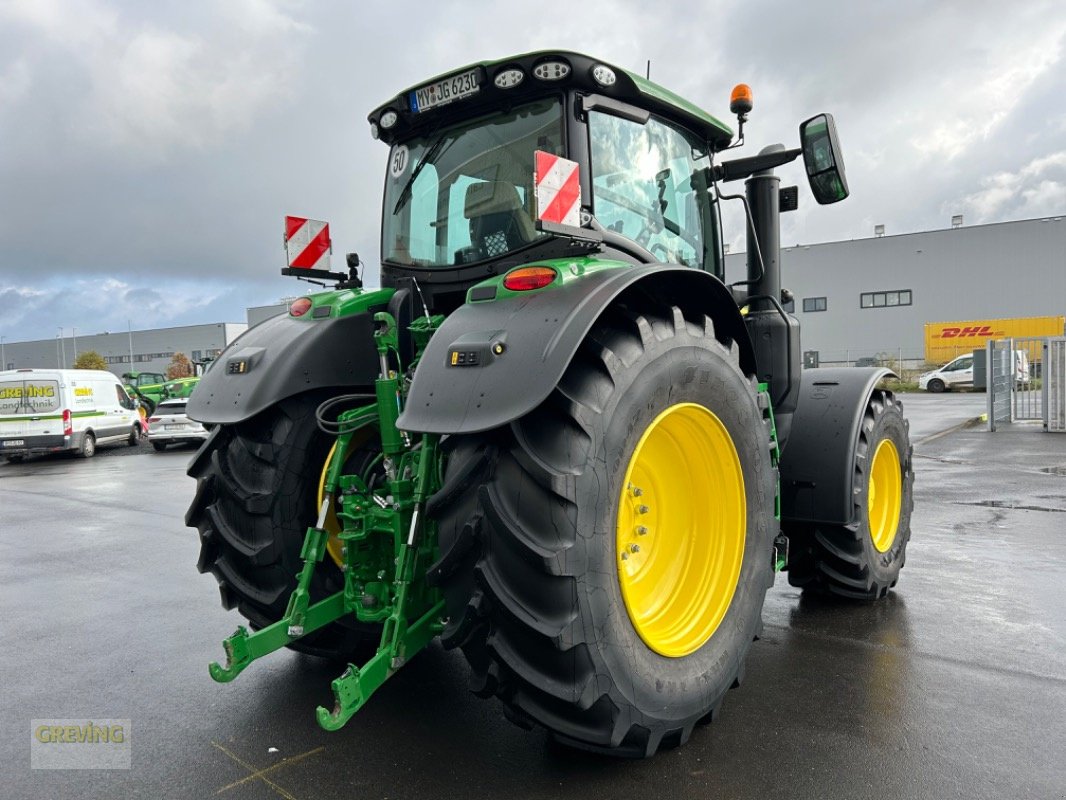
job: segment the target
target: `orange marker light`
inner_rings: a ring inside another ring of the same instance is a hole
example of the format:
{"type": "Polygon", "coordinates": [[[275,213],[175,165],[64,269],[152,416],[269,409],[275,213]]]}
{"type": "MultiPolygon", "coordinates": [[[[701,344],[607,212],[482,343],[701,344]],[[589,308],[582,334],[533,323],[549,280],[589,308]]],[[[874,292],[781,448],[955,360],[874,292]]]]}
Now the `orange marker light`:
{"type": "Polygon", "coordinates": [[[512,271],[506,275],[503,281],[503,286],[512,291],[524,291],[542,288],[553,282],[557,274],[554,269],[547,267],[524,267],[512,271]]]}
{"type": "Polygon", "coordinates": [[[735,114],[747,114],[753,109],[753,97],[751,89],[747,84],[737,84],[732,91],[730,101],[730,111],[735,114]]]}

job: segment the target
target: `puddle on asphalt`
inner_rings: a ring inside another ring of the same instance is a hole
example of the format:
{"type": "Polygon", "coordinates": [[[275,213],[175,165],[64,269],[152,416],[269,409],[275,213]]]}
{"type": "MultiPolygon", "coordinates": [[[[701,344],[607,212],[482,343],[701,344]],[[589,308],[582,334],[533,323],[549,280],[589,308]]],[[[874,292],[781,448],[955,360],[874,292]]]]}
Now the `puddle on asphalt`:
{"type": "Polygon", "coordinates": [[[1006,500],[979,500],[981,501],[959,502],[955,503],[961,505],[982,506],[987,507],[1011,509],[1016,510],[1027,510],[1066,513],[1066,508],[1047,507],[1018,503],[1014,501],[1006,500]]]}

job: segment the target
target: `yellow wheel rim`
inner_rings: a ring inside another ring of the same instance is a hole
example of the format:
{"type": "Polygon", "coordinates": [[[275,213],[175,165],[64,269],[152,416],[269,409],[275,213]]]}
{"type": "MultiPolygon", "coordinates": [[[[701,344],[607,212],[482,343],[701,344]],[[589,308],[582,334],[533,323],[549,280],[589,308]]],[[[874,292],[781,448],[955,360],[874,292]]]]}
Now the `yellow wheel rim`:
{"type": "Polygon", "coordinates": [[[870,535],[876,549],[880,552],[887,552],[891,547],[897,535],[902,497],[902,473],[899,454],[892,440],[885,438],[876,447],[869,474],[867,497],[870,535]]]}
{"type": "MultiPolygon", "coordinates": [[[[332,503],[325,522],[324,528],[328,534],[327,545],[327,551],[336,564],[340,566],[344,564],[344,558],[342,552],[343,542],[337,537],[342,528],[340,523],[336,516],[334,507],[332,503]]],[[[336,449],[335,442],[325,460],[320,476],[317,493],[316,508],[320,509],[324,498],[324,489],[329,467],[336,449]]]]}
{"type": "Polygon", "coordinates": [[[644,643],[653,651],[666,657],[683,657],[696,651],[713,636],[732,603],[742,566],[746,531],[746,495],[740,461],[730,434],[720,419],[707,408],[693,403],[679,403],[660,413],[643,433],[630,460],[624,478],[617,517],[615,556],[622,595],[632,624],[644,643]]]}

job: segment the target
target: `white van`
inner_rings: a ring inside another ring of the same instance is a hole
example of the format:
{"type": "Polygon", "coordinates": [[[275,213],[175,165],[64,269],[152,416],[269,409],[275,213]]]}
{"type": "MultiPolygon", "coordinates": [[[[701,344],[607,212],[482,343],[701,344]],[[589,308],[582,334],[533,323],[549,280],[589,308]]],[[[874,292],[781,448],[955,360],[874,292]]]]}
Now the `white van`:
{"type": "MultiPolygon", "coordinates": [[[[971,352],[957,357],[940,368],[923,374],[919,377],[918,384],[920,389],[938,393],[956,387],[972,388],[974,383],[973,365],[974,359],[971,352]]],[[[1028,356],[1026,350],[1014,350],[1014,379],[1016,387],[1021,388],[1030,382],[1030,370],[1028,356]]]]}
{"type": "Polygon", "coordinates": [[[10,461],[17,461],[28,455],[72,450],[86,459],[93,456],[99,444],[125,442],[132,446],[138,443],[140,432],[139,413],[117,377],[110,372],[99,370],[19,369],[0,372],[0,453],[10,461]]]}

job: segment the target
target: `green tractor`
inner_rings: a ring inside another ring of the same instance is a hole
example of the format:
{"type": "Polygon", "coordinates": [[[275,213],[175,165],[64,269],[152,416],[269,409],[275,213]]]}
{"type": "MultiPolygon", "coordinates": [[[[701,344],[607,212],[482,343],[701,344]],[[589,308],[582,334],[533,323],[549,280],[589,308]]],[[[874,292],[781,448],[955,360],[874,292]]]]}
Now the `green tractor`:
{"type": "Polygon", "coordinates": [[[499,698],[509,719],[586,750],[639,758],[686,741],[696,725],[714,719],[729,688],[738,685],[776,571],[804,590],[860,601],[881,600],[896,583],[910,534],[913,474],[909,427],[881,369],[801,369],[800,331],[780,282],[779,214],[797,201],[795,187],[782,188],[772,169],[802,157],[813,194],[820,204],[842,201],[848,192],[833,119],[822,113],[800,126],[800,145],[728,160],[725,151],[742,143],[751,97],[741,86],[731,101],[739,132],[645,78],[582,54],[551,51],[472,65],[404,91],[369,115],[371,133],[390,147],[384,190],[380,289],[363,289],[353,253],[348,276],[306,269],[306,278],[337,278],[336,288],[298,298],[286,313],[251,329],[224,352],[189,401],[189,415],[213,428],[189,469],[199,486],[187,518],[203,542],[198,568],[216,576],[224,604],[249,620],[224,642],[226,661],[209,666],[213,679],[229,682],[259,657],[284,647],[348,662],[332,686],[335,703],[316,712],[325,729],[340,728],[392,674],[436,638],[466,655],[477,695],[499,698]],[[746,279],[727,284],[720,214],[724,184],[744,179],[748,227],[746,279]]]}
{"type": "Polygon", "coordinates": [[[202,377],[214,362],[214,357],[191,362],[193,375],[169,380],[163,385],[164,399],[179,398],[189,398],[199,383],[202,377]]]}
{"type": "Polygon", "coordinates": [[[132,371],[123,373],[121,377],[129,394],[139,400],[146,415],[150,415],[161,400],[167,397],[165,385],[167,377],[161,373],[132,371]]]}
{"type": "Polygon", "coordinates": [[[189,377],[169,379],[162,373],[130,371],[122,374],[127,392],[140,400],[148,415],[152,413],[157,405],[164,399],[190,397],[203,375],[210,367],[214,360],[212,357],[192,362],[193,375],[189,377]]]}

